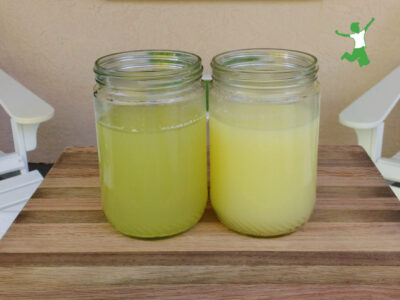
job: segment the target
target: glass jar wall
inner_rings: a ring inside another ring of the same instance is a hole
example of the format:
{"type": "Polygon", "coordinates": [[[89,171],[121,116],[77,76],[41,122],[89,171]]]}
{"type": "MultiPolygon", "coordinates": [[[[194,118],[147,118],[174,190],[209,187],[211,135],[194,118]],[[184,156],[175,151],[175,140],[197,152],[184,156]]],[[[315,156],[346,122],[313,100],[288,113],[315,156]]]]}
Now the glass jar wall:
{"type": "Polygon", "coordinates": [[[200,58],[193,54],[176,51],[132,51],[113,54],[100,58],[95,62],[96,85],[94,89],[96,122],[103,210],[108,220],[117,230],[127,235],[145,238],[164,237],[182,232],[196,224],[203,214],[207,199],[206,107],[204,89],[201,83],[202,67],[200,58]]]}
{"type": "Polygon", "coordinates": [[[313,56],[302,52],[277,49],[250,49],[232,51],[216,55],[212,61],[213,80],[210,89],[210,183],[211,203],[220,221],[232,230],[245,234],[257,236],[273,236],[286,234],[295,231],[307,221],[313,210],[316,192],[316,179],[320,92],[317,77],[317,59],[313,56]]]}

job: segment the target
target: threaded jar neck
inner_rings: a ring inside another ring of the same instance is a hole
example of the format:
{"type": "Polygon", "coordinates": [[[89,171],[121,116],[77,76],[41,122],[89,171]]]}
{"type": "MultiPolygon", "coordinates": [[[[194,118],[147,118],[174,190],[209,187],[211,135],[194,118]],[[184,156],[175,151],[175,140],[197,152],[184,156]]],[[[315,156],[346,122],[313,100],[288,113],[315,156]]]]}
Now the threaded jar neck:
{"type": "Polygon", "coordinates": [[[235,50],[222,53],[214,57],[211,63],[213,80],[218,84],[240,88],[259,90],[286,89],[295,88],[301,86],[311,85],[317,80],[318,64],[315,56],[302,52],[293,50],[260,48],[261,49],[249,49],[235,50]]]}
{"type": "Polygon", "coordinates": [[[201,79],[203,68],[201,62],[201,58],[194,54],[182,51],[162,50],[138,50],[111,54],[97,59],[95,63],[94,70],[96,77],[96,81],[98,85],[116,89],[137,91],[139,92],[176,89],[183,88],[201,79]]]}

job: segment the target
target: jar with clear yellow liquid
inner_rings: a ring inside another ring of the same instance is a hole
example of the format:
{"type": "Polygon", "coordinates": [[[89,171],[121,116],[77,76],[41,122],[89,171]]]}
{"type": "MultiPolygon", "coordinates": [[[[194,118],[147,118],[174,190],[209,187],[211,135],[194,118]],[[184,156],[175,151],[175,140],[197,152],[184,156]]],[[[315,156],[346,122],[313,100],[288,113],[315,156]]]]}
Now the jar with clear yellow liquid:
{"type": "Polygon", "coordinates": [[[119,231],[127,235],[144,238],[155,238],[173,235],[187,230],[198,222],[204,211],[207,199],[207,158],[206,113],[205,92],[201,82],[202,67],[200,58],[193,54],[177,51],[133,51],[113,54],[98,59],[95,64],[96,84],[94,91],[97,135],[103,210],[110,223],[119,231]]]}
{"type": "Polygon", "coordinates": [[[319,113],[320,93],[317,78],[317,59],[313,56],[302,52],[277,49],[249,49],[232,51],[216,55],[212,61],[213,78],[210,88],[210,195],[212,205],[220,221],[233,231],[254,236],[274,236],[283,235],[294,231],[307,222],[313,210],[316,196],[316,178],[319,124],[319,113]]]}

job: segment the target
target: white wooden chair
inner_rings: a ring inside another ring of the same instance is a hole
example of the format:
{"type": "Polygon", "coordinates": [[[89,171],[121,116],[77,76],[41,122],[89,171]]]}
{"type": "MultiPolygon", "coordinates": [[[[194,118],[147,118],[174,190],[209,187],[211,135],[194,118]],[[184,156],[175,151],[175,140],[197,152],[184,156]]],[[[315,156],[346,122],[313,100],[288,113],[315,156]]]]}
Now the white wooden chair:
{"type": "Polygon", "coordinates": [[[0,151],[0,175],[16,172],[15,176],[0,180],[0,240],[40,184],[43,178],[38,171],[28,171],[27,151],[35,150],[37,141],[36,135],[39,124],[52,118],[54,111],[52,107],[0,69],[0,104],[4,109],[10,118],[15,152],[11,153],[6,153],[0,151]]]}
{"type": "Polygon", "coordinates": [[[362,146],[366,151],[386,180],[391,183],[391,187],[399,200],[400,198],[400,152],[389,158],[381,157],[384,128],[384,121],[396,104],[400,97],[400,66],[399,66],[340,113],[339,120],[343,125],[353,128],[356,132],[358,139],[358,144],[362,146]]]}

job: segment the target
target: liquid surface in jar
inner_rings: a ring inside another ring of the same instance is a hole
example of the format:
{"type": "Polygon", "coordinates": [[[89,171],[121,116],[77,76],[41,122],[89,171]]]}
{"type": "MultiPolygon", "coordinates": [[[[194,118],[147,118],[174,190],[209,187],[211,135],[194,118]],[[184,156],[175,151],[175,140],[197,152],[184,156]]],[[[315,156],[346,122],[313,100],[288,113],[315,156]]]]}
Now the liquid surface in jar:
{"type": "Polygon", "coordinates": [[[275,236],[292,232],[304,224],[312,212],[315,203],[318,132],[319,119],[300,103],[254,105],[250,103],[246,104],[234,103],[217,104],[211,109],[210,128],[210,189],[212,205],[222,223],[233,230],[245,234],[257,236],[275,236]]]}
{"type": "Polygon", "coordinates": [[[107,218],[116,229],[125,234],[145,238],[168,236],[179,233],[188,229],[200,219],[204,211],[207,199],[207,166],[206,143],[206,119],[204,113],[199,113],[195,108],[169,105],[153,105],[155,106],[121,107],[115,107],[102,116],[98,117],[97,126],[98,146],[99,152],[103,209],[107,218]]]}

